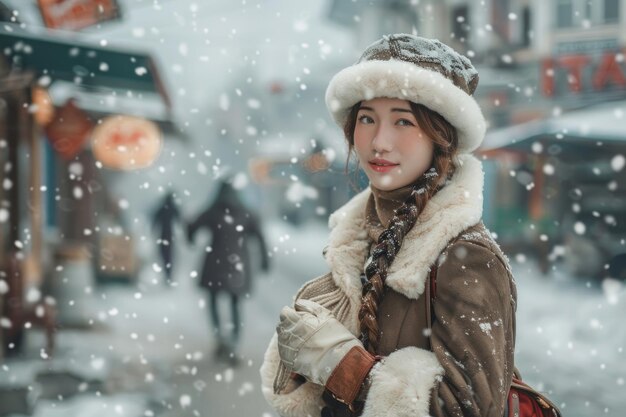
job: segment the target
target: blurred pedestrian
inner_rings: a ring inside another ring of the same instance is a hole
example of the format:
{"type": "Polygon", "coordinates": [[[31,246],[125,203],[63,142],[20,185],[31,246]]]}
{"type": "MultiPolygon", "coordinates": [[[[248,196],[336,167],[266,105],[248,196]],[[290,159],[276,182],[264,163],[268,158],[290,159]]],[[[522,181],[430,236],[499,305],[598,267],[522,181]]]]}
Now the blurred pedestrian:
{"type": "Polygon", "coordinates": [[[200,286],[207,290],[211,324],[217,339],[216,358],[236,362],[236,355],[241,333],[242,321],[240,310],[240,298],[251,293],[252,268],[250,264],[249,245],[251,238],[258,241],[261,259],[261,268],[266,272],[269,268],[269,260],[265,242],[257,217],[245,207],[238,194],[229,181],[225,180],[220,184],[216,198],[195,220],[188,225],[187,234],[189,242],[193,242],[195,234],[199,229],[206,228],[212,233],[211,242],[206,252],[199,282],[200,286]],[[225,335],[218,308],[218,297],[221,292],[230,298],[231,317],[233,326],[230,336],[225,335]]]}
{"type": "Polygon", "coordinates": [[[174,225],[177,221],[181,221],[179,212],[172,192],[168,192],[152,216],[152,226],[159,229],[159,239],[157,239],[157,243],[166,285],[171,285],[173,282],[173,257],[174,253],[173,238],[173,233],[174,225]]]}

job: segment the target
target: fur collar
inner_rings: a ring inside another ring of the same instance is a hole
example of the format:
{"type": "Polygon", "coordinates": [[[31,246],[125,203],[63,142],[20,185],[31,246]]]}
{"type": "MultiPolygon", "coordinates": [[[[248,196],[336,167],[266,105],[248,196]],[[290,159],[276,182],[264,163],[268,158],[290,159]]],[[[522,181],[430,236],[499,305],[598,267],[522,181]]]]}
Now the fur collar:
{"type": "MultiPolygon", "coordinates": [[[[386,283],[389,287],[411,299],[416,299],[423,293],[426,279],[430,271],[430,267],[438,258],[449,242],[464,230],[480,221],[482,215],[484,175],[481,162],[472,155],[466,154],[458,157],[458,168],[450,182],[431,199],[418,219],[415,225],[407,235],[400,250],[390,268],[386,283]]],[[[346,293],[355,307],[361,304],[361,289],[360,274],[362,273],[370,244],[365,223],[365,207],[371,192],[368,188],[353,198],[330,216],[329,223],[331,230],[326,256],[334,281],[346,293]]]]}

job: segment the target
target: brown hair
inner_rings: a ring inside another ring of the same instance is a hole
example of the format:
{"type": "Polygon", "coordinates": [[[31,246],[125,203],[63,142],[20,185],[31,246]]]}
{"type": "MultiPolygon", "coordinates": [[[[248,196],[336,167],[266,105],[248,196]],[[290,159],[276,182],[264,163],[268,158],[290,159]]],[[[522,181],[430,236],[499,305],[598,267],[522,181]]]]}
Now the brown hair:
{"type": "MultiPolygon", "coordinates": [[[[409,102],[412,111],[420,128],[433,140],[434,146],[432,165],[413,185],[413,191],[409,197],[395,212],[387,227],[380,235],[365,270],[368,281],[362,288],[362,304],[358,315],[360,324],[361,338],[367,350],[376,355],[379,342],[379,330],[377,320],[378,307],[384,295],[384,287],[388,271],[398,252],[406,235],[416,223],[418,217],[430,199],[455,171],[454,159],[458,146],[458,137],[456,129],[439,114],[423,105],[409,102]]],[[[360,102],[351,108],[343,130],[349,146],[349,155],[354,151],[354,134],[360,102]]]]}

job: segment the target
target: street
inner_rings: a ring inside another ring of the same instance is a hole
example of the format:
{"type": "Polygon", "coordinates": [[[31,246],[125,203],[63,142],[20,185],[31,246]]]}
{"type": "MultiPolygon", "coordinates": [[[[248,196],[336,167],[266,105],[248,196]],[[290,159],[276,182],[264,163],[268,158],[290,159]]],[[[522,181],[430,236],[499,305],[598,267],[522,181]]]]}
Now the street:
{"type": "MultiPolygon", "coordinates": [[[[37,356],[44,336],[34,330],[28,337],[28,360],[8,361],[3,368],[4,375],[19,381],[19,374],[36,367],[58,370],[69,369],[91,383],[75,389],[72,395],[48,394],[37,402],[33,415],[39,417],[101,415],[146,416],[180,417],[276,416],[261,395],[258,370],[281,307],[288,302],[303,282],[324,272],[325,266],[321,253],[326,237],[325,226],[317,224],[296,228],[280,223],[273,223],[265,227],[273,254],[273,270],[256,278],[254,294],[243,303],[243,335],[239,362],[235,367],[213,359],[214,340],[211,335],[204,293],[197,290],[192,276],[198,265],[197,253],[182,247],[178,251],[180,258],[176,271],[176,286],[165,288],[160,275],[147,264],[136,287],[108,286],[99,289],[93,311],[96,322],[92,330],[62,330],[58,336],[59,351],[56,358],[45,361],[37,356]]],[[[546,393],[561,407],[564,414],[573,417],[593,415],[620,416],[624,397],[623,343],[626,339],[626,333],[620,319],[626,312],[623,288],[618,282],[600,289],[596,284],[571,279],[559,271],[542,279],[533,261],[517,255],[512,261],[518,289],[516,364],[527,382],[546,393]]],[[[226,318],[228,311],[225,298],[220,306],[226,318]]]]}

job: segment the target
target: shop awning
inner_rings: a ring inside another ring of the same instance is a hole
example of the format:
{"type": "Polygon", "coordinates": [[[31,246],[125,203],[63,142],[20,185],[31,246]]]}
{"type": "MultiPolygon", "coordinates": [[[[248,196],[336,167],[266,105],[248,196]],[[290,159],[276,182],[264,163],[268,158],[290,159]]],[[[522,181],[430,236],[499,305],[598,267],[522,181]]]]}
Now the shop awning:
{"type": "Polygon", "coordinates": [[[154,61],[148,53],[90,44],[76,40],[74,36],[63,36],[50,31],[39,34],[31,33],[15,25],[3,23],[0,26],[0,47],[4,57],[11,68],[21,70],[32,70],[39,76],[48,75],[52,81],[60,80],[70,82],[79,88],[94,89],[126,90],[141,93],[156,93],[163,101],[167,109],[171,108],[170,99],[160,77],[154,61]]]}
{"type": "Polygon", "coordinates": [[[558,116],[517,125],[488,132],[479,152],[492,152],[501,149],[517,150],[524,152],[532,152],[533,143],[540,143],[548,149],[548,154],[558,155],[571,159],[579,159],[591,158],[601,154],[626,152],[626,101],[618,101],[604,103],[578,110],[568,112],[558,116]]]}

